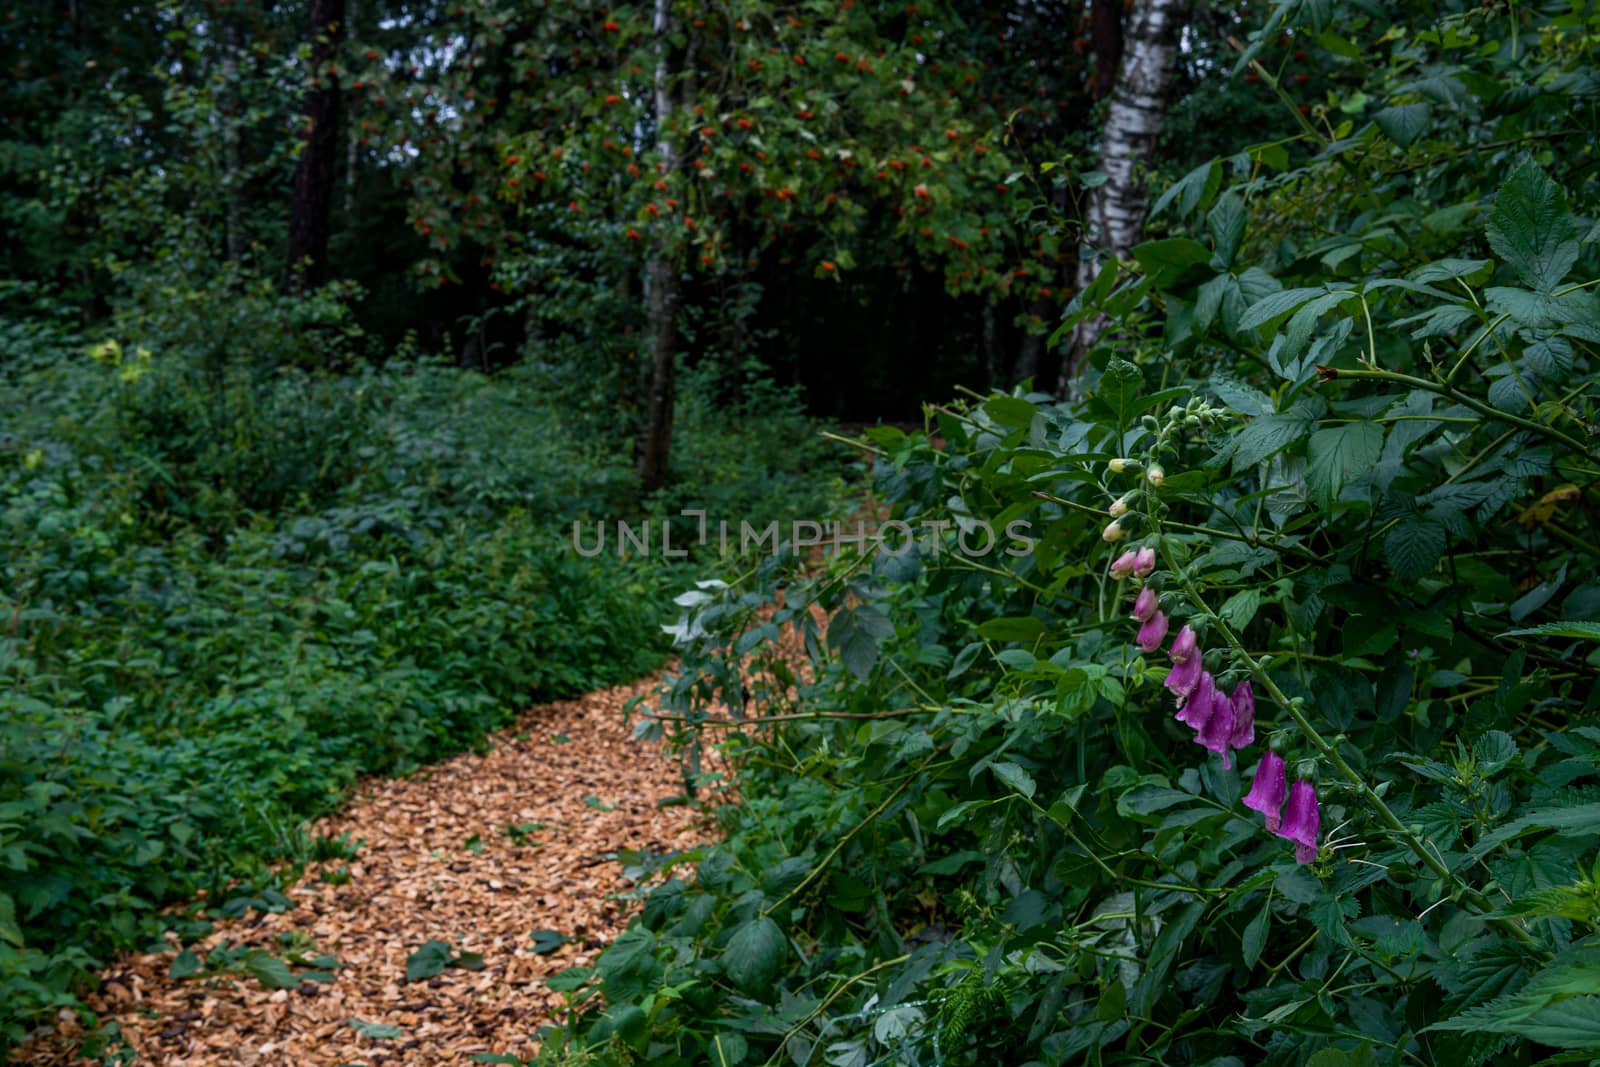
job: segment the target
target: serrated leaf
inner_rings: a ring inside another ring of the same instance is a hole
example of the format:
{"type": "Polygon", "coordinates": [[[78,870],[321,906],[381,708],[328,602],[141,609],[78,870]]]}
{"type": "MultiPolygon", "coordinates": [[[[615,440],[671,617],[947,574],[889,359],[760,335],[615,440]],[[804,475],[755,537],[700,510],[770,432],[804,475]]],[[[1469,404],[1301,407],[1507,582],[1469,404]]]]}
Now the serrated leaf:
{"type": "Polygon", "coordinates": [[[1222,372],[1211,374],[1208,384],[1221,400],[1231,408],[1247,415],[1256,416],[1268,414],[1274,410],[1271,398],[1255,387],[1222,372]]]}
{"type": "Polygon", "coordinates": [[[1267,935],[1270,929],[1271,911],[1269,900],[1246,926],[1241,937],[1241,952],[1246,968],[1253,968],[1259,959],[1265,944],[1267,935]]]}
{"type": "Polygon", "coordinates": [[[448,942],[432,939],[410,954],[407,959],[405,975],[408,982],[412,982],[431,978],[440,974],[449,966],[452,956],[452,948],[448,942]]]}
{"type": "Polygon", "coordinates": [[[768,992],[786,958],[787,942],[777,923],[768,916],[759,916],[740,925],[730,939],[722,957],[724,971],[734,984],[746,993],[768,992]]]}
{"type": "Polygon", "coordinates": [[[1138,412],[1137,404],[1144,387],[1143,376],[1138,367],[1127,360],[1113,358],[1108,364],[1099,381],[1096,396],[1121,426],[1127,426],[1138,412]]]}
{"type": "Polygon", "coordinates": [[[169,969],[169,978],[180,979],[191,977],[201,971],[203,966],[199,956],[192,950],[186,948],[176,955],[169,969]]]}
{"type": "Polygon", "coordinates": [[[1600,642],[1600,622],[1580,621],[1560,621],[1529,628],[1514,629],[1503,632],[1499,637],[1522,636],[1536,636],[1584,639],[1600,642]]]}
{"type": "Polygon", "coordinates": [[[263,951],[258,951],[251,954],[245,961],[245,969],[265,987],[273,990],[293,988],[299,984],[299,980],[285,962],[263,951]]]}
{"type": "Polygon", "coordinates": [[[1430,117],[1430,106],[1425,103],[1413,103],[1387,107],[1375,113],[1373,119],[1388,138],[1402,148],[1410,146],[1426,131],[1430,117]]]}
{"type": "Polygon", "coordinates": [[[1293,411],[1260,416],[1254,419],[1229,440],[1234,472],[1243,473],[1269,458],[1308,433],[1312,425],[1311,420],[1293,411]]]}
{"type": "Polygon", "coordinates": [[[748,1050],[746,1039],[735,1031],[721,1031],[713,1035],[708,1051],[712,1067],[735,1067],[745,1060],[748,1050]]]}
{"type": "Polygon", "coordinates": [[[1001,782],[1031,800],[1036,791],[1036,784],[1033,778],[1019,766],[1009,761],[1003,761],[989,765],[990,769],[1001,782]]]}
{"type": "Polygon", "coordinates": [[[1336,501],[1345,486],[1363,477],[1373,469],[1382,453],[1384,432],[1381,425],[1371,422],[1357,422],[1340,426],[1321,429],[1312,435],[1308,443],[1306,480],[1309,488],[1322,507],[1328,508],[1336,501]]]}
{"type": "Polygon", "coordinates": [[[1290,313],[1309,301],[1328,294],[1326,289],[1319,287],[1287,289],[1268,294],[1250,305],[1241,318],[1238,325],[1240,329],[1255,328],[1283,315],[1290,313]]]}
{"type": "Polygon", "coordinates": [[[1447,540],[1447,533],[1443,524],[1432,519],[1409,516],[1400,521],[1385,538],[1383,546],[1384,555],[1397,576],[1405,581],[1413,581],[1432,571],[1442,556],[1447,540]]]}
{"type": "Polygon", "coordinates": [[[532,950],[535,954],[547,954],[553,951],[572,940],[565,935],[553,930],[535,930],[531,932],[532,950]]]}
{"type": "Polygon", "coordinates": [[[1568,209],[1566,193],[1531,158],[1516,168],[1497,193],[1486,224],[1486,231],[1491,248],[1515,269],[1531,289],[1544,294],[1551,293],[1571,269],[1580,254],[1581,229],[1568,209]]]}

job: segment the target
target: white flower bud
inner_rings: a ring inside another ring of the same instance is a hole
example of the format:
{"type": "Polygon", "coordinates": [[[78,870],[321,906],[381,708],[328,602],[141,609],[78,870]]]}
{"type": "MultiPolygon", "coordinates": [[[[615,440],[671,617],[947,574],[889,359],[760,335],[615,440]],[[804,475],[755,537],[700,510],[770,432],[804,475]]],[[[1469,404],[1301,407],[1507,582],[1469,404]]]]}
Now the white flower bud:
{"type": "Polygon", "coordinates": [[[1125,534],[1125,531],[1119,521],[1113,521],[1104,528],[1102,535],[1103,540],[1109,543],[1113,543],[1122,539],[1125,534]]]}
{"type": "Polygon", "coordinates": [[[1119,518],[1129,511],[1128,496],[1124,495],[1111,503],[1108,510],[1109,515],[1114,518],[1119,518]]]}
{"type": "Polygon", "coordinates": [[[1147,478],[1150,484],[1154,487],[1159,487],[1164,483],[1165,477],[1164,469],[1158,465],[1153,465],[1149,470],[1147,474],[1147,478]]]}

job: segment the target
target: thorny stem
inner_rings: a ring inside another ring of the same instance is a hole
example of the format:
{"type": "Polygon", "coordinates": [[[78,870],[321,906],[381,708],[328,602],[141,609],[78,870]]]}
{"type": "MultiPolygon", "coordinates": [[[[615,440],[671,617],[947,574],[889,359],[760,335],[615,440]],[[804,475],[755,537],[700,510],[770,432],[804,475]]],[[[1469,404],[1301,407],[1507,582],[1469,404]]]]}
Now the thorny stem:
{"type": "Polygon", "coordinates": [[[1592,457],[1593,453],[1583,442],[1553,427],[1494,407],[1449,385],[1447,377],[1444,383],[1397,372],[1373,369],[1365,370],[1352,370],[1340,368],[1329,368],[1322,373],[1329,379],[1344,379],[1389,381],[1434,393],[1445,397],[1478,412],[1491,420],[1510,423],[1560,442],[1585,457],[1592,457]]]}

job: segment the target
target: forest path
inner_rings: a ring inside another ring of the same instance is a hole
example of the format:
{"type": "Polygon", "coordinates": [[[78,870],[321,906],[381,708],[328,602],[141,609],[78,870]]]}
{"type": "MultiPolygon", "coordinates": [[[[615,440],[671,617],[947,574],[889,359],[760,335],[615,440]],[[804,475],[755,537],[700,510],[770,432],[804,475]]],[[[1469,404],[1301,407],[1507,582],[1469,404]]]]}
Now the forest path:
{"type": "MultiPolygon", "coordinates": [[[[224,939],[285,955],[285,934],[308,955],[331,954],[340,963],[332,981],[273,991],[245,973],[169,979],[174,952],[131,955],[114,961],[90,1002],[106,1021],[116,1021],[144,1065],[220,1065],[456,1064],[482,1053],[532,1056],[536,1030],[563,1001],[543,980],[564,967],[588,964],[626,925],[631,909],[607,896],[627,885],[610,854],[620,849],[663,851],[688,847],[698,840],[691,809],[657,803],[683,791],[677,764],[658,746],[634,741],[621,709],[657,681],[652,678],[529,710],[493,738],[487,755],[463,754],[404,779],[365,780],[344,809],[319,821],[310,832],[366,840],[353,859],[313,864],[288,895],[297,905],[286,911],[215,919],[215,930],[198,948],[202,955],[224,939]],[[406,981],[407,958],[429,940],[449,941],[454,951],[481,954],[482,970],[451,966],[433,978],[406,981]],[[536,954],[533,930],[553,930],[574,939],[551,952],[536,954]],[[321,876],[347,865],[349,882],[333,886],[321,876]]],[[[22,1063],[49,1064],[73,1062],[65,1041],[34,1045],[22,1063]]]]}

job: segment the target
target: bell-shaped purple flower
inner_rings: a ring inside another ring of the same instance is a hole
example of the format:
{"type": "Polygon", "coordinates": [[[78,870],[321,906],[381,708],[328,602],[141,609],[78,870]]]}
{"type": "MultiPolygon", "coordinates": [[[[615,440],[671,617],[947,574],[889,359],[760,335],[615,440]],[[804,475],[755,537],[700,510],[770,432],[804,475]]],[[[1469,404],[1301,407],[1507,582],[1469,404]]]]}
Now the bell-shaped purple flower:
{"type": "Polygon", "coordinates": [[[1195,742],[1222,756],[1224,770],[1231,769],[1231,745],[1235,724],[1235,709],[1232,699],[1219,689],[1213,688],[1210,714],[1196,732],[1195,742]]]}
{"type": "Polygon", "coordinates": [[[1155,550],[1151,547],[1146,546],[1137,550],[1131,572],[1136,576],[1142,578],[1147,577],[1154,571],[1156,562],[1155,550]]]}
{"type": "Polygon", "coordinates": [[[1159,599],[1154,589],[1149,586],[1144,586],[1136,598],[1132,613],[1132,617],[1142,623],[1148,621],[1156,612],[1159,605],[1159,599]]]}
{"type": "Polygon", "coordinates": [[[1191,628],[1185,625],[1173,641],[1169,653],[1175,663],[1163,683],[1175,696],[1181,706],[1198,683],[1203,667],[1202,659],[1198,652],[1195,636],[1191,628]]]}
{"type": "Polygon", "coordinates": [[[1301,779],[1294,782],[1290,789],[1282,824],[1275,832],[1277,836],[1293,841],[1296,845],[1296,861],[1301,864],[1310,863],[1316,858],[1320,828],[1319,807],[1314,785],[1308,780],[1301,779]]]}
{"type": "MultiPolygon", "coordinates": [[[[1175,718],[1198,732],[1204,728],[1213,711],[1216,692],[1212,675],[1208,672],[1202,670],[1194,687],[1184,700],[1175,718]]],[[[1199,663],[1199,657],[1194,657],[1193,662],[1199,663]]]]}
{"type": "Polygon", "coordinates": [[[1162,612],[1157,609],[1150,618],[1143,623],[1136,637],[1136,644],[1144,651],[1148,653],[1156,651],[1166,636],[1169,624],[1168,617],[1162,612]]]}
{"type": "Polygon", "coordinates": [[[1199,656],[1193,656],[1173,666],[1166,677],[1164,684],[1176,697],[1181,705],[1197,685],[1203,670],[1203,662],[1199,656]]]}
{"type": "Polygon", "coordinates": [[[1231,696],[1235,711],[1235,718],[1233,732],[1230,744],[1234,749],[1241,749],[1253,743],[1254,739],[1255,700],[1250,680],[1246,678],[1238,684],[1231,696]]]}
{"type": "Polygon", "coordinates": [[[1110,573],[1113,578],[1120,580],[1127,578],[1134,570],[1136,563],[1136,552],[1130,549],[1117,556],[1110,566],[1110,573]]]}
{"type": "Polygon", "coordinates": [[[1280,825],[1283,806],[1287,788],[1285,762],[1279,754],[1269,749],[1263,755],[1257,767],[1252,785],[1243,802],[1245,806],[1263,814],[1267,831],[1276,833],[1280,825]]]}

